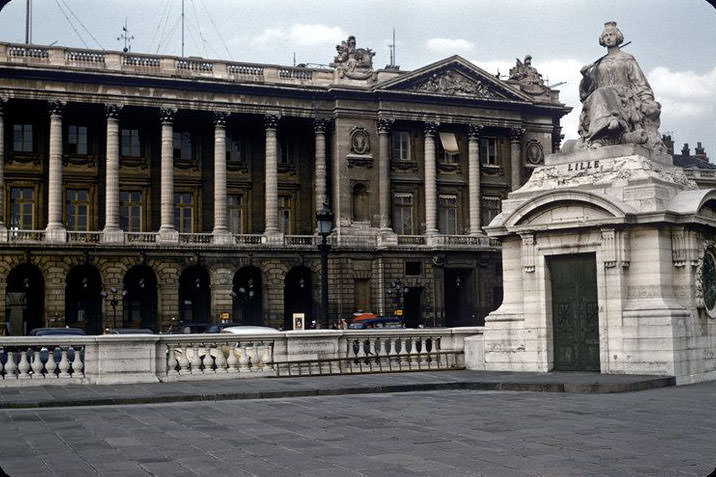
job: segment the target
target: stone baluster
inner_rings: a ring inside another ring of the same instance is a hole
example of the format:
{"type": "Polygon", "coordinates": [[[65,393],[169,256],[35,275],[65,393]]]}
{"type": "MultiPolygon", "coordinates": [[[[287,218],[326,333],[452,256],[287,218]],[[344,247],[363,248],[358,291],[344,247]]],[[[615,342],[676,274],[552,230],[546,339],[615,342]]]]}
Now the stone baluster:
{"type": "Polygon", "coordinates": [[[400,369],[403,370],[408,369],[410,364],[408,355],[409,351],[409,339],[404,336],[400,338],[400,344],[399,363],[400,369]]]}
{"type": "Polygon", "coordinates": [[[377,338],[373,337],[369,337],[368,342],[368,350],[369,356],[368,356],[370,368],[371,372],[374,368],[374,366],[379,365],[379,360],[378,355],[376,351],[376,342],[377,338]]]}
{"type": "Polygon", "coordinates": [[[4,366],[5,376],[5,380],[13,379],[17,378],[16,372],[18,367],[15,361],[15,353],[4,348],[3,351],[5,351],[7,357],[6,362],[4,366]]]}
{"type": "Polygon", "coordinates": [[[62,218],[62,195],[63,189],[62,172],[62,119],[65,103],[58,101],[49,102],[50,122],[49,161],[48,172],[48,222],[46,230],[46,237],[47,241],[62,242],[66,241],[66,231],[63,225],[62,218]]]}
{"type": "Polygon", "coordinates": [[[187,356],[188,349],[187,345],[180,348],[180,355],[178,360],[179,368],[178,374],[183,375],[190,374],[189,366],[190,368],[190,362],[187,356]]]}
{"type": "Polygon", "coordinates": [[[227,373],[237,373],[238,371],[237,367],[238,363],[237,352],[240,352],[239,348],[237,348],[235,343],[228,343],[228,347],[229,353],[227,360],[226,359],[227,365],[227,373]]]}
{"type": "Polygon", "coordinates": [[[227,175],[226,152],[226,123],[229,113],[218,111],[213,113],[214,133],[214,221],[213,238],[215,243],[222,244],[231,244],[232,238],[228,227],[227,212],[227,175]]]}
{"type": "Polygon", "coordinates": [[[267,371],[271,370],[272,358],[272,351],[273,345],[268,343],[263,345],[263,352],[261,358],[262,370],[267,371]]]}
{"type": "Polygon", "coordinates": [[[434,122],[426,122],[424,128],[424,135],[425,187],[425,235],[430,236],[434,235],[438,233],[437,222],[437,180],[436,157],[436,146],[435,139],[438,123],[434,122]]]}
{"type": "Polygon", "coordinates": [[[277,235],[279,233],[278,224],[278,175],[277,152],[277,130],[279,118],[277,115],[268,114],[264,117],[265,137],[265,235],[268,237],[277,235]]]}
{"type": "Polygon", "coordinates": [[[168,108],[160,108],[161,134],[161,170],[160,174],[161,178],[160,220],[161,222],[158,239],[163,242],[178,242],[178,233],[175,228],[174,219],[174,191],[173,138],[174,130],[173,125],[176,114],[176,109],[168,108]]]}
{"type": "MultiPolygon", "coordinates": [[[[201,367],[202,361],[199,355],[199,351],[202,345],[196,343],[192,343],[188,346],[190,346],[191,351],[190,368],[191,366],[190,372],[192,375],[196,375],[201,374],[201,367]]],[[[187,352],[190,351],[188,347],[187,352]]]]}
{"type": "Polygon", "coordinates": [[[418,337],[410,337],[407,339],[408,343],[408,347],[410,367],[413,368],[419,366],[419,359],[417,347],[417,343],[419,339],[418,337]]]}
{"type": "Polygon", "coordinates": [[[513,191],[519,189],[522,184],[522,172],[521,149],[521,140],[526,130],[522,128],[511,128],[510,133],[511,169],[511,190],[513,191]]]}
{"type": "Polygon", "coordinates": [[[105,225],[103,233],[103,241],[108,242],[123,242],[123,233],[120,229],[119,204],[119,122],[118,118],[122,108],[122,105],[112,104],[105,104],[106,128],[106,161],[105,214],[105,225]]]}
{"type": "Polygon", "coordinates": [[[427,358],[426,341],[426,337],[420,336],[417,343],[419,355],[419,362],[418,362],[420,369],[430,365],[429,364],[427,358]]]}
{"type": "Polygon", "coordinates": [[[396,337],[390,339],[389,361],[389,365],[392,370],[396,370],[400,369],[400,356],[399,356],[401,348],[400,343],[400,339],[396,337]]]}
{"type": "Polygon", "coordinates": [[[480,143],[480,133],[484,126],[477,124],[471,124],[468,129],[468,194],[469,198],[468,202],[469,212],[469,230],[471,235],[479,235],[482,233],[481,226],[481,196],[479,147],[480,143]]]}
{"type": "Polygon", "coordinates": [[[202,360],[203,370],[203,374],[214,374],[215,372],[213,368],[214,362],[211,352],[212,348],[208,346],[203,347],[204,353],[202,360]]]}
{"type": "Polygon", "coordinates": [[[250,371],[249,364],[249,357],[246,344],[244,344],[237,347],[237,351],[240,353],[238,361],[239,363],[239,372],[246,372],[250,371]]]}
{"type": "Polygon", "coordinates": [[[379,139],[379,206],[380,228],[382,232],[392,232],[391,224],[390,205],[390,173],[391,151],[391,136],[390,136],[393,120],[384,118],[377,119],[377,127],[379,139]]]}
{"type": "Polygon", "coordinates": [[[23,378],[22,371],[23,368],[26,368],[26,374],[29,369],[31,364],[32,372],[31,378],[36,379],[44,379],[45,377],[43,373],[43,364],[40,357],[40,351],[34,351],[34,356],[32,360],[32,363],[28,363],[28,365],[23,366],[22,359],[26,359],[25,360],[27,364],[26,352],[22,351],[23,356],[21,360],[19,368],[21,369],[21,373],[20,378],[23,378]]]}
{"type": "Polygon", "coordinates": [[[220,345],[217,345],[215,349],[216,350],[215,365],[216,366],[215,373],[219,374],[223,374],[227,373],[227,361],[222,348],[220,345]]]}
{"type": "Polygon", "coordinates": [[[258,343],[252,343],[251,347],[251,351],[249,354],[251,369],[252,372],[256,372],[259,371],[259,360],[258,343]]]}
{"type": "Polygon", "coordinates": [[[82,361],[81,354],[81,348],[73,348],[74,352],[74,356],[72,362],[72,366],[73,378],[77,379],[83,377],[84,375],[83,371],[84,365],[82,361]]]}
{"type": "Polygon", "coordinates": [[[59,370],[59,378],[70,378],[71,376],[69,373],[70,364],[68,360],[67,353],[67,349],[61,349],[61,358],[58,364],[59,370]]]}
{"type": "Polygon", "coordinates": [[[54,349],[48,349],[48,356],[46,364],[45,362],[46,377],[47,379],[58,378],[55,372],[57,368],[57,364],[54,358],[54,349]]]}
{"type": "Polygon", "coordinates": [[[176,368],[178,364],[178,361],[175,354],[175,348],[168,346],[167,359],[167,376],[178,376],[178,372],[176,368]]]}
{"type": "Polygon", "coordinates": [[[314,197],[315,209],[314,213],[318,213],[321,210],[323,203],[327,201],[327,172],[326,149],[326,132],[329,122],[325,119],[316,118],[313,123],[314,127],[315,141],[315,195],[314,197]]]}

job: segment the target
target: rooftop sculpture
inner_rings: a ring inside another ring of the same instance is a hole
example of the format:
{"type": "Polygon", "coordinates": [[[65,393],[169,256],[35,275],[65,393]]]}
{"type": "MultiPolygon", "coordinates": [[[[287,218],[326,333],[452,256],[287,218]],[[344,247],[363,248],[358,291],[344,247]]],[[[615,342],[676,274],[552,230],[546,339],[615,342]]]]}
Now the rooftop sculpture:
{"type": "Polygon", "coordinates": [[[347,40],[336,46],[337,54],[330,66],[336,69],[341,77],[345,76],[351,79],[365,79],[370,78],[373,74],[373,70],[372,59],[375,54],[374,51],[368,48],[356,48],[356,40],[354,36],[349,36],[347,40]]]}
{"type": "Polygon", "coordinates": [[[658,131],[661,106],[655,101],[653,92],[645,76],[633,56],[622,51],[620,47],[624,40],[623,34],[617,27],[615,22],[606,22],[599,39],[600,45],[607,47],[607,54],[580,70],[583,76],[579,87],[580,97],[583,107],[580,119],[578,148],[591,148],[619,144],[638,144],[659,152],[666,152],[658,131]]]}

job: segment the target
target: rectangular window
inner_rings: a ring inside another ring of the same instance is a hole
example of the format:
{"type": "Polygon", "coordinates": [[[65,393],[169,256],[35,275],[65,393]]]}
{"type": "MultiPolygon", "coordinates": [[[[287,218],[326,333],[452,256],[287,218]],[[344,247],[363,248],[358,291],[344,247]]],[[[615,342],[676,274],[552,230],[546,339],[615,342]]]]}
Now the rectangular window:
{"type": "Polygon", "coordinates": [[[67,137],[66,141],[67,153],[69,154],[88,155],[88,128],[85,126],[69,125],[67,129],[67,137]]]}
{"type": "Polygon", "coordinates": [[[481,222],[482,226],[486,226],[500,213],[501,209],[501,200],[499,197],[489,196],[483,196],[481,202],[481,222]]]}
{"type": "Polygon", "coordinates": [[[280,153],[278,159],[278,166],[289,166],[293,161],[294,152],[293,149],[294,145],[294,141],[286,136],[282,136],[280,139],[280,153]]]}
{"type": "Polygon", "coordinates": [[[497,159],[497,143],[496,138],[492,137],[480,137],[480,151],[481,163],[485,165],[490,165],[495,166],[499,165],[497,159]]]}
{"type": "Polygon", "coordinates": [[[13,127],[13,152],[28,153],[33,152],[33,124],[15,124],[13,127]]]}
{"type": "Polygon", "coordinates": [[[241,143],[239,139],[235,138],[227,137],[226,142],[226,159],[228,163],[243,163],[241,143]]]}
{"type": "Polygon", "coordinates": [[[130,232],[142,232],[142,212],[143,208],[142,203],[142,191],[128,191],[124,190],[120,192],[120,228],[125,231],[130,232]]]}
{"type": "Polygon", "coordinates": [[[447,235],[453,235],[457,234],[457,197],[453,195],[439,195],[439,228],[441,233],[447,235]]]}
{"type": "Polygon", "coordinates": [[[281,233],[288,234],[292,234],[292,223],[291,219],[292,215],[292,202],[290,196],[278,196],[278,209],[279,229],[281,233]]]}
{"type": "Polygon", "coordinates": [[[395,231],[398,235],[414,235],[413,216],[413,195],[410,193],[396,193],[393,197],[393,206],[394,212],[393,223],[395,231]]]}
{"type": "Polygon", "coordinates": [[[407,131],[394,131],[392,137],[392,159],[395,161],[411,161],[410,140],[410,133],[407,131]]]}
{"type": "Polygon", "coordinates": [[[192,160],[192,138],[190,132],[174,132],[173,137],[173,157],[177,160],[192,160]]]}
{"type": "Polygon", "coordinates": [[[439,132],[441,151],[441,159],[443,163],[456,164],[459,158],[459,150],[456,135],[453,133],[439,132]]]}
{"type": "Polygon", "coordinates": [[[174,223],[179,233],[193,233],[193,198],[191,193],[176,193],[174,196],[175,210],[174,223]]]}
{"type": "Polygon", "coordinates": [[[120,136],[120,155],[127,157],[141,157],[141,147],[139,131],[138,129],[128,129],[122,128],[120,136]]]}
{"type": "Polygon", "coordinates": [[[11,215],[10,222],[11,228],[15,229],[30,230],[34,228],[34,213],[35,207],[34,188],[28,187],[12,187],[10,193],[10,209],[11,215]]]}
{"type": "Polygon", "coordinates": [[[421,275],[422,271],[422,263],[414,261],[409,261],[405,263],[405,275],[412,276],[416,276],[421,275]]]}
{"type": "Polygon", "coordinates": [[[89,230],[89,211],[90,207],[89,198],[89,189],[66,189],[66,198],[67,230],[72,231],[85,231],[89,230]]]}
{"type": "Polygon", "coordinates": [[[244,213],[243,212],[243,199],[242,195],[229,195],[227,198],[227,207],[228,223],[230,232],[235,235],[244,233],[243,220],[244,213]]]}

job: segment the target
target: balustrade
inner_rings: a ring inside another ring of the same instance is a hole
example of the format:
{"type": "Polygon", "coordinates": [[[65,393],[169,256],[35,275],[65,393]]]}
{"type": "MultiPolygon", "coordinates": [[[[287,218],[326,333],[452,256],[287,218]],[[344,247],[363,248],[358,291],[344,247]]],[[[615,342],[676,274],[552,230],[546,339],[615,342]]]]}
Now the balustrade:
{"type": "MultiPolygon", "coordinates": [[[[0,385],[16,385],[35,384],[68,383],[85,383],[84,366],[84,359],[85,347],[81,344],[60,344],[49,343],[43,344],[10,345],[4,344],[0,345],[0,385]]],[[[56,343],[57,340],[51,340],[56,343]]]]}

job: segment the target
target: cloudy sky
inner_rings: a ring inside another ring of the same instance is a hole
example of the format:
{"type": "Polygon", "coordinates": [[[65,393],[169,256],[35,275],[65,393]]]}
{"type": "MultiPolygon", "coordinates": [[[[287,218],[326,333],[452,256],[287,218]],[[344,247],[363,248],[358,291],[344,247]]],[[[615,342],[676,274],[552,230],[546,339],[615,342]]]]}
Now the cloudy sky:
{"type": "MultiPolygon", "coordinates": [[[[682,144],[702,142],[712,161],[716,163],[716,9],[703,0],[351,0],[185,0],[185,55],[287,65],[298,63],[329,64],[335,53],[335,45],[351,34],[357,37],[358,46],[375,49],[374,65],[381,67],[388,63],[392,28],[396,28],[396,62],[404,70],[412,70],[457,53],[489,72],[507,73],[517,58],[531,53],[534,65],[551,84],[561,83],[561,99],[575,110],[562,121],[566,138],[576,138],[577,117],[581,108],[578,98],[579,68],[606,53],[597,41],[604,21],[616,20],[630,43],[625,50],[637,57],[662,105],[662,133],[672,133],[679,151],[682,144]]],[[[33,0],[33,43],[116,50],[124,46],[119,39],[125,19],[133,39],[132,51],[173,55],[181,54],[181,0],[33,0]]],[[[0,13],[0,42],[24,42],[25,0],[12,0],[0,13]]]]}

